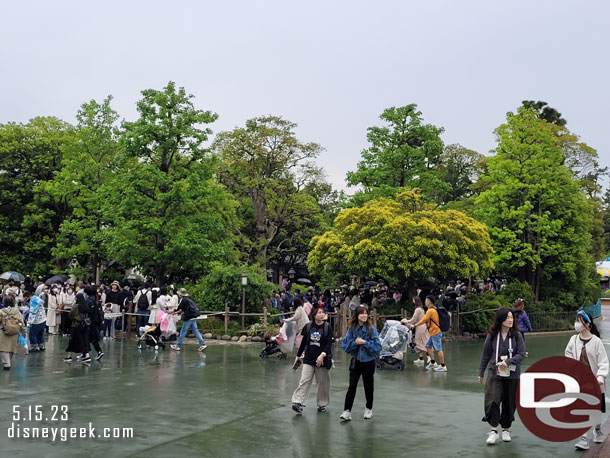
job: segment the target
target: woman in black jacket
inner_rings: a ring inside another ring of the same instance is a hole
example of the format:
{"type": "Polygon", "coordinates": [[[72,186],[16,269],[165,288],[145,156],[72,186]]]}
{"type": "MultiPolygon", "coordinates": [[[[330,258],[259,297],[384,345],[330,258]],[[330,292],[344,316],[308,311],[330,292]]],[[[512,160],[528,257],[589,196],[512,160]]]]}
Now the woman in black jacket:
{"type": "Polygon", "coordinates": [[[70,312],[70,319],[71,323],[69,343],[66,349],[68,356],[64,358],[64,362],[69,363],[73,363],[72,353],[82,354],[82,362],[87,363],[91,361],[89,354],[88,329],[87,320],[88,322],[89,308],[83,294],[77,294],[75,303],[70,312]]]}

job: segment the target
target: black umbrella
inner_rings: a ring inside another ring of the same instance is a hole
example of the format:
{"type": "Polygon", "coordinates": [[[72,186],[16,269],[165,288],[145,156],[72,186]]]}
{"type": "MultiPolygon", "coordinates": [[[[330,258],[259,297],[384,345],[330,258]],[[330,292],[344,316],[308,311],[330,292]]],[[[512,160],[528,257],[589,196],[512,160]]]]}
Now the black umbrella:
{"type": "Polygon", "coordinates": [[[296,280],[297,285],[298,284],[306,284],[311,285],[312,283],[309,279],[305,278],[300,278],[296,280]]]}
{"type": "Polygon", "coordinates": [[[11,281],[21,282],[25,280],[25,277],[21,274],[17,272],[12,271],[8,271],[1,274],[0,275],[0,279],[4,280],[11,281]]]}
{"type": "Polygon", "coordinates": [[[137,274],[132,273],[123,277],[123,282],[131,281],[132,282],[142,283],[142,285],[145,281],[145,279],[141,276],[137,274]]]}
{"type": "Polygon", "coordinates": [[[70,276],[66,274],[60,274],[52,277],[46,280],[45,285],[50,286],[54,284],[63,284],[69,280],[70,276]]]}
{"type": "Polygon", "coordinates": [[[377,286],[378,284],[378,282],[373,280],[370,280],[366,282],[365,281],[364,285],[369,286],[377,286]]]}

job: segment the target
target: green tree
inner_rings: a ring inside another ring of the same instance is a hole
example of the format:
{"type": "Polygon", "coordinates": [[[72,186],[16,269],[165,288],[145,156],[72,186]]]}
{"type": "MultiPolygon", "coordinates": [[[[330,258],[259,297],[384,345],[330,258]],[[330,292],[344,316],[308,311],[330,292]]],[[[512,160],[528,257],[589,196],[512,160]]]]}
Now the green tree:
{"type": "Polygon", "coordinates": [[[65,269],[72,259],[76,259],[85,272],[90,265],[94,269],[96,283],[100,280],[100,261],[106,257],[103,245],[103,228],[107,225],[103,215],[103,204],[111,190],[108,185],[116,168],[116,157],[118,146],[116,123],[119,115],[109,106],[113,97],[109,96],[100,104],[94,100],[83,104],[76,116],[78,123],[73,137],[63,145],[62,169],[51,180],[41,184],[47,193],[58,198],[65,196],[68,200],[71,211],[61,223],[57,237],[57,243],[52,252],[65,269]]]}
{"type": "Polygon", "coordinates": [[[586,298],[592,287],[592,263],[589,253],[591,241],[592,208],[567,167],[563,166],[561,146],[552,125],[539,118],[535,111],[521,107],[516,114],[507,113],[507,122],[496,129],[498,145],[495,156],[487,160],[488,174],[484,179],[488,189],[477,198],[477,212],[483,222],[489,227],[495,252],[494,259],[497,271],[508,277],[527,282],[533,288],[535,300],[550,298],[564,305],[575,305],[586,298]]]}
{"type": "Polygon", "coordinates": [[[391,197],[405,188],[419,188],[425,197],[436,200],[445,192],[449,191],[449,185],[440,178],[436,166],[440,163],[443,150],[443,143],[440,137],[444,129],[423,122],[421,112],[417,111],[417,105],[412,104],[402,107],[392,107],[385,110],[380,117],[386,124],[382,126],[373,126],[368,129],[367,138],[370,146],[362,152],[362,157],[355,172],[347,172],[347,182],[349,186],[362,186],[363,190],[357,197],[359,205],[370,198],[391,197]],[[383,194],[379,195],[378,189],[383,190],[383,194]]]}
{"type": "Polygon", "coordinates": [[[266,116],[248,120],[245,126],[219,134],[215,142],[215,148],[221,159],[220,181],[240,202],[239,214],[241,222],[239,242],[243,261],[256,262],[265,270],[272,256],[280,253],[278,241],[274,254],[268,251],[280,233],[284,236],[291,237],[285,230],[289,224],[305,224],[317,218],[321,212],[320,205],[309,191],[312,183],[324,182],[323,173],[313,162],[322,148],[314,143],[302,143],[296,137],[294,131],[296,124],[275,116],[266,116]]]}
{"type": "Polygon", "coordinates": [[[118,159],[119,167],[110,185],[113,191],[105,203],[105,217],[110,223],[106,232],[109,252],[124,266],[138,266],[145,274],[153,276],[159,284],[169,279],[197,278],[208,270],[211,262],[221,260],[230,264],[237,259],[232,240],[235,229],[235,201],[215,182],[216,162],[204,145],[212,130],[201,125],[212,123],[218,116],[214,113],[197,109],[183,88],[177,88],[172,81],[161,91],[150,89],[142,91],[143,96],[137,105],[140,116],[135,122],[124,122],[118,159]]]}
{"type": "Polygon", "coordinates": [[[488,231],[482,224],[460,212],[453,210],[442,211],[426,209],[419,194],[405,190],[393,199],[371,200],[361,207],[342,210],[336,218],[332,229],[311,240],[312,249],[306,261],[310,271],[318,275],[338,272],[345,275],[354,274],[361,276],[378,276],[403,284],[430,277],[442,279],[483,275],[489,272],[493,267],[491,259],[492,249],[488,231]]]}
{"type": "Polygon", "coordinates": [[[3,270],[13,270],[40,275],[46,274],[55,268],[59,268],[51,253],[61,223],[70,210],[67,196],[51,196],[39,185],[51,180],[60,169],[62,160],[62,147],[72,134],[72,125],[53,117],[37,117],[25,124],[11,123],[0,125],[0,201],[2,208],[0,223],[3,229],[0,233],[0,264],[3,270]]]}
{"type": "Polygon", "coordinates": [[[444,147],[438,168],[439,178],[447,184],[449,188],[441,199],[443,203],[458,201],[472,196],[474,192],[473,185],[478,179],[481,168],[483,156],[476,152],[466,148],[458,144],[452,144],[444,147]]]}

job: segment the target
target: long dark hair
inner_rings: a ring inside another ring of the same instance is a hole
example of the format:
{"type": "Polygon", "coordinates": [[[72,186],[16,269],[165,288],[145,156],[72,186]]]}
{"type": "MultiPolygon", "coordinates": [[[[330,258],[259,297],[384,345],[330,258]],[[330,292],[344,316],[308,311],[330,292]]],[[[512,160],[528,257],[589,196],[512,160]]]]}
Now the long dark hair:
{"type": "Polygon", "coordinates": [[[367,320],[365,324],[365,325],[369,330],[372,325],[372,324],[370,320],[369,312],[367,308],[362,306],[358,306],[355,310],[352,318],[350,322],[350,327],[355,327],[359,325],[358,318],[358,317],[361,313],[366,312],[367,314],[367,320]]]}
{"type": "Polygon", "coordinates": [[[579,320],[586,327],[587,324],[589,324],[589,329],[592,334],[598,337],[600,337],[600,335],[599,331],[592,318],[591,315],[583,311],[579,311],[577,314],[576,319],[579,320]],[[586,315],[587,316],[589,320],[585,319],[582,315],[586,315]]]}
{"type": "Polygon", "coordinates": [[[83,294],[77,294],[76,297],[76,301],[79,313],[83,315],[87,315],[89,312],[89,307],[87,303],[83,294]]]}
{"type": "MultiPolygon", "coordinates": [[[[500,331],[502,327],[502,323],[507,319],[509,313],[513,312],[509,309],[505,308],[501,308],[496,311],[493,323],[491,325],[488,330],[488,333],[492,338],[497,336],[500,331]]],[[[519,331],[517,320],[513,313],[513,324],[508,333],[511,336],[516,335],[519,331]]]]}

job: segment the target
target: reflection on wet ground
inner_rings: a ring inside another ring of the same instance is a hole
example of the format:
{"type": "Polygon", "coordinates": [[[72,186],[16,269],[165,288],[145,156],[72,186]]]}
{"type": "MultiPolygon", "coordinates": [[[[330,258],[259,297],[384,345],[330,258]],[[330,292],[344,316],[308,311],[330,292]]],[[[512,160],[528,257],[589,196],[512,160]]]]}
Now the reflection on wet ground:
{"type": "MultiPolygon", "coordinates": [[[[487,425],[481,421],[483,414],[483,386],[478,384],[476,377],[482,342],[446,343],[447,373],[431,373],[411,364],[414,355],[409,352],[406,370],[400,372],[387,368],[376,373],[374,419],[363,421],[364,395],[361,386],[356,399],[353,422],[342,424],[339,419],[348,382],[347,360],[340,350],[336,351],[336,367],[332,372],[331,405],[327,413],[316,413],[314,386],[303,416],[296,416],[290,408],[290,399],[300,374],[291,369],[292,359],[259,361],[258,355],[263,345],[235,346],[210,344],[205,354],[198,354],[195,345],[185,345],[182,352],[137,350],[135,342],[118,340],[102,343],[105,355],[100,364],[62,363],[67,339],[53,335],[49,340],[46,352],[14,357],[12,370],[0,372],[0,448],[4,456],[120,457],[127,456],[156,457],[180,456],[239,457],[257,456],[291,457],[312,456],[345,457],[433,456],[438,457],[516,457],[521,456],[560,457],[577,455],[571,443],[550,443],[539,440],[525,429],[518,419],[513,427],[513,442],[485,447],[487,425]],[[133,439],[70,439],[53,443],[48,439],[8,439],[14,405],[22,411],[41,404],[45,413],[54,405],[68,405],[69,420],[52,422],[21,421],[21,426],[63,427],[86,426],[91,422],[98,431],[105,427],[134,427],[133,439]]],[[[524,369],[543,357],[562,354],[570,335],[527,337],[528,355],[524,369]]]]}

